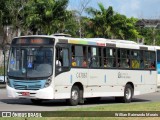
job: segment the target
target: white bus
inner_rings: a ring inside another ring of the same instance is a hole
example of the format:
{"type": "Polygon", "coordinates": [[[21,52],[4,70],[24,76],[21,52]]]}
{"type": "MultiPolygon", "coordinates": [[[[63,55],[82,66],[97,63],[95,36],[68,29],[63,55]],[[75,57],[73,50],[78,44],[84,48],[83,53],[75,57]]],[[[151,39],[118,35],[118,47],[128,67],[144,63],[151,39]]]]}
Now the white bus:
{"type": "Polygon", "coordinates": [[[127,103],[131,102],[133,95],[139,95],[148,93],[155,92],[157,87],[156,56],[156,51],[155,47],[143,45],[139,45],[131,41],[102,39],[103,38],[91,38],[87,39],[83,38],[75,38],[59,36],[51,36],[36,35],[32,36],[25,36],[14,38],[12,42],[10,52],[8,64],[7,79],[7,92],[9,97],[16,98],[26,98],[31,99],[32,103],[39,104],[44,100],[55,99],[66,99],[70,105],[75,105],[84,103],[84,99],[89,100],[97,100],[102,97],[113,96],[115,97],[115,100],[127,103]]]}
{"type": "Polygon", "coordinates": [[[157,57],[156,62],[157,66],[156,64],[157,69],[156,67],[157,71],[157,89],[160,90],[160,47],[159,46],[155,46],[156,52],[156,59],[157,57]]]}

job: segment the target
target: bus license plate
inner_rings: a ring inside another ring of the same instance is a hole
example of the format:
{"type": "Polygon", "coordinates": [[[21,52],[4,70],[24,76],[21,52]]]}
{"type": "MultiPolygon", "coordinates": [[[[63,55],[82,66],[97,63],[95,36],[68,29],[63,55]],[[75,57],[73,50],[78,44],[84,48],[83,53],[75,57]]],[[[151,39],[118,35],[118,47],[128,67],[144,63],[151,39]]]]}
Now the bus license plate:
{"type": "Polygon", "coordinates": [[[30,96],[30,93],[28,92],[22,92],[22,96],[30,96]]]}

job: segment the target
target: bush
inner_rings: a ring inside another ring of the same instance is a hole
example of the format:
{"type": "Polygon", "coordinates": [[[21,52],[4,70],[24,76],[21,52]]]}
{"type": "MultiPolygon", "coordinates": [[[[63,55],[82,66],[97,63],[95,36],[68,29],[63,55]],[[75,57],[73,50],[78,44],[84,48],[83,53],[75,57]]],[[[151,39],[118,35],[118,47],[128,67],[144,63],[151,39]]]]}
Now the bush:
{"type": "Polygon", "coordinates": [[[0,68],[0,76],[3,75],[4,75],[4,67],[2,65],[0,68]]]}

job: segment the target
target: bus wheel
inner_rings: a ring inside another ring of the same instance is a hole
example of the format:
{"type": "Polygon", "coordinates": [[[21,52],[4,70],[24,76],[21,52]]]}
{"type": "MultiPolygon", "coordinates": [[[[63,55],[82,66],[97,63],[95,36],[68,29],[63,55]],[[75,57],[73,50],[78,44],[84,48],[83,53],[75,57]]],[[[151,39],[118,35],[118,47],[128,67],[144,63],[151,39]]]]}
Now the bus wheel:
{"type": "Polygon", "coordinates": [[[80,95],[79,88],[77,86],[73,86],[71,90],[71,95],[70,99],[67,100],[68,103],[72,106],[76,106],[79,102],[80,95]]]}
{"type": "Polygon", "coordinates": [[[42,103],[42,100],[40,99],[31,99],[31,101],[32,103],[37,105],[42,103]]]}
{"type": "Polygon", "coordinates": [[[124,91],[124,98],[123,102],[126,103],[130,103],[132,99],[133,95],[133,89],[131,85],[129,84],[127,84],[124,91]]]}
{"type": "Polygon", "coordinates": [[[115,97],[115,99],[117,102],[130,103],[132,99],[133,95],[133,89],[131,85],[129,84],[127,84],[124,91],[124,97],[115,97]]]}

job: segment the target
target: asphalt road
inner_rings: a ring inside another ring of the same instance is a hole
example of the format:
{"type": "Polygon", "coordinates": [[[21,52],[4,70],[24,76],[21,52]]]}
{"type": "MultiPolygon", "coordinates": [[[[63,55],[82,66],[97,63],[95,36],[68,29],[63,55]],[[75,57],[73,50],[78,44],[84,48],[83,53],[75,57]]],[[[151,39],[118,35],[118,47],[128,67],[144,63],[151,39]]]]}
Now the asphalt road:
{"type": "MultiPolygon", "coordinates": [[[[27,99],[14,99],[8,98],[6,94],[6,90],[4,89],[0,89],[0,111],[52,111],[63,110],[69,108],[75,108],[79,107],[80,108],[85,107],[100,106],[110,104],[119,104],[121,103],[116,103],[113,97],[102,98],[99,102],[93,103],[86,103],[83,105],[74,106],[70,106],[64,101],[66,100],[56,100],[44,101],[42,104],[38,105],[33,105],[31,101],[27,99]]],[[[143,102],[151,102],[160,101],[160,92],[158,92],[154,93],[148,94],[137,96],[134,97],[132,103],[143,102]]]]}

